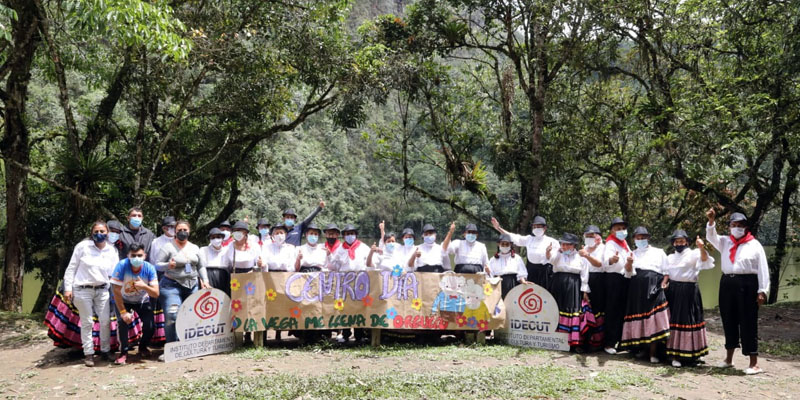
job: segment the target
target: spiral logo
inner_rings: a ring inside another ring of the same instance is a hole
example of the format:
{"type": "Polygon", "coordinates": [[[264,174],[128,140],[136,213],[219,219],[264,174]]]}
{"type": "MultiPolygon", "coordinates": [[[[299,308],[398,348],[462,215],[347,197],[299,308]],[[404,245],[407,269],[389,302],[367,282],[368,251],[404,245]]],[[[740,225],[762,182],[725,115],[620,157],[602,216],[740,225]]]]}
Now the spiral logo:
{"type": "Polygon", "coordinates": [[[520,295],[518,299],[518,304],[523,311],[528,314],[536,314],[542,311],[542,300],[539,296],[535,294],[533,288],[529,288],[520,295]]]}
{"type": "Polygon", "coordinates": [[[208,291],[199,297],[194,306],[194,310],[197,316],[202,319],[208,319],[214,316],[218,313],[219,309],[219,301],[215,297],[211,297],[211,291],[208,291]]]}

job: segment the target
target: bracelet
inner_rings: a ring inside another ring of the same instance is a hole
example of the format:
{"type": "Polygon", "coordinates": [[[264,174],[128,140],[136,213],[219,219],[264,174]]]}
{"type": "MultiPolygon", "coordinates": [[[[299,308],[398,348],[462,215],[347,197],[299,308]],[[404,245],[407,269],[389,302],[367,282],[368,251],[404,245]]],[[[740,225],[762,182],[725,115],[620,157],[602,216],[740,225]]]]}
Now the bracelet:
{"type": "Polygon", "coordinates": [[[119,311],[120,315],[125,314],[126,314],[129,312],[125,309],[123,309],[119,311]]]}

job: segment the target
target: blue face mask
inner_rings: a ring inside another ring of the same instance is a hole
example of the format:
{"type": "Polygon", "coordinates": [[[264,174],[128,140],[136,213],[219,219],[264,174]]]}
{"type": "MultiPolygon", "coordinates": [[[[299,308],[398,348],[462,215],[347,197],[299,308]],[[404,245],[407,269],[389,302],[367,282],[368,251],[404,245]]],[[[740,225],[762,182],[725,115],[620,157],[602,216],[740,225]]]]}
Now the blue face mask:
{"type": "Polygon", "coordinates": [[[435,234],[431,234],[433,235],[423,236],[423,239],[426,244],[431,244],[435,243],[436,239],[436,235],[435,234]]]}
{"type": "Polygon", "coordinates": [[[139,257],[132,257],[130,258],[129,258],[131,265],[135,267],[139,267],[143,265],[144,261],[144,259],[139,257]]]}
{"type": "Polygon", "coordinates": [[[95,233],[93,234],[92,235],[92,240],[96,243],[100,243],[106,241],[107,237],[108,236],[104,233],[95,233]]]}
{"type": "Polygon", "coordinates": [[[317,244],[318,240],[318,235],[308,235],[307,238],[306,237],[308,243],[313,245],[317,244]]]}
{"type": "Polygon", "coordinates": [[[562,253],[568,256],[570,256],[574,254],[575,253],[575,249],[570,249],[566,250],[562,250],[562,253]]]}
{"type": "Polygon", "coordinates": [[[110,232],[108,235],[107,240],[108,242],[113,244],[117,242],[119,238],[119,234],[115,232],[110,232]]]}
{"type": "Polygon", "coordinates": [[[646,239],[642,239],[638,240],[635,240],[635,244],[637,248],[638,249],[642,249],[647,247],[648,245],[648,240],[646,239]]]}
{"type": "Polygon", "coordinates": [[[284,224],[288,227],[292,227],[295,225],[295,221],[296,220],[287,218],[284,220],[284,224]]]}
{"type": "Polygon", "coordinates": [[[410,247],[414,245],[414,238],[404,238],[404,244],[406,247],[410,247]]]}
{"type": "Polygon", "coordinates": [[[625,240],[627,236],[627,230],[620,230],[615,232],[615,235],[618,240],[625,240]]]}
{"type": "Polygon", "coordinates": [[[134,228],[137,228],[141,226],[142,222],[142,218],[138,217],[133,217],[129,219],[130,226],[134,228]]]}
{"type": "Polygon", "coordinates": [[[345,240],[347,244],[351,245],[356,239],[356,235],[345,235],[345,240]]]}
{"type": "Polygon", "coordinates": [[[269,233],[269,229],[265,228],[261,228],[263,229],[259,229],[259,234],[263,237],[268,235],[269,233]]]}
{"type": "Polygon", "coordinates": [[[465,239],[470,243],[472,243],[476,241],[477,240],[477,236],[476,234],[468,233],[465,235],[465,239]]]}
{"type": "Polygon", "coordinates": [[[385,243],[385,249],[387,253],[392,253],[395,249],[395,242],[385,243]]]}

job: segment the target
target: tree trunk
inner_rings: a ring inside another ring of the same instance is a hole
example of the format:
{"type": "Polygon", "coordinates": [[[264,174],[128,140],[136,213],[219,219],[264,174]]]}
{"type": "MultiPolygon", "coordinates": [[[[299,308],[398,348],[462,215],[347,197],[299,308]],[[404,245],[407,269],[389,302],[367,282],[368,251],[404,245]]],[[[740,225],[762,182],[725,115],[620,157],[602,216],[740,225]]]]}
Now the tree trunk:
{"type": "Polygon", "coordinates": [[[788,172],[781,202],[781,210],[777,242],[775,250],[769,261],[770,287],[770,291],[768,301],[771,304],[776,302],[778,298],[780,279],[781,266],[786,255],[788,219],[791,207],[791,196],[798,191],[800,184],[797,178],[799,166],[798,163],[792,163],[788,172]]]}
{"type": "Polygon", "coordinates": [[[35,7],[31,2],[24,0],[11,4],[18,16],[17,20],[12,22],[13,49],[9,61],[10,71],[3,96],[5,107],[5,130],[2,142],[2,150],[6,171],[6,192],[7,224],[5,240],[5,260],[4,276],[0,293],[0,308],[9,311],[21,311],[24,269],[25,265],[27,214],[27,172],[16,164],[29,166],[29,133],[25,123],[27,92],[32,61],[40,40],[37,28],[38,24],[35,7]]]}

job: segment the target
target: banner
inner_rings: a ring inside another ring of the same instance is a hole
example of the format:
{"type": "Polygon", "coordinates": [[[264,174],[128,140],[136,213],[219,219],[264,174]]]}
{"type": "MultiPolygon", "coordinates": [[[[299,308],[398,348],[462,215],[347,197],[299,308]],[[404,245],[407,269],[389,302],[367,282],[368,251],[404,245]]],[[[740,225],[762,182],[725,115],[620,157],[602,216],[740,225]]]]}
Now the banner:
{"type": "Polygon", "coordinates": [[[236,331],[244,331],[365,328],[384,329],[440,330],[489,330],[504,326],[505,306],[501,300],[500,278],[489,279],[484,274],[426,273],[406,273],[398,266],[391,271],[329,272],[296,273],[292,272],[257,272],[231,275],[233,325],[236,331]]]}
{"type": "Polygon", "coordinates": [[[176,322],[176,330],[179,341],[166,344],[164,349],[165,361],[167,362],[230,351],[234,349],[234,340],[231,322],[231,309],[229,297],[219,289],[201,289],[183,301],[179,310],[176,322]]]}
{"type": "Polygon", "coordinates": [[[507,310],[507,317],[504,328],[495,332],[496,337],[512,345],[526,347],[532,347],[553,350],[569,351],[568,336],[566,332],[556,332],[559,319],[559,309],[554,297],[546,290],[540,286],[533,284],[525,284],[517,286],[508,292],[504,302],[507,310]]]}

